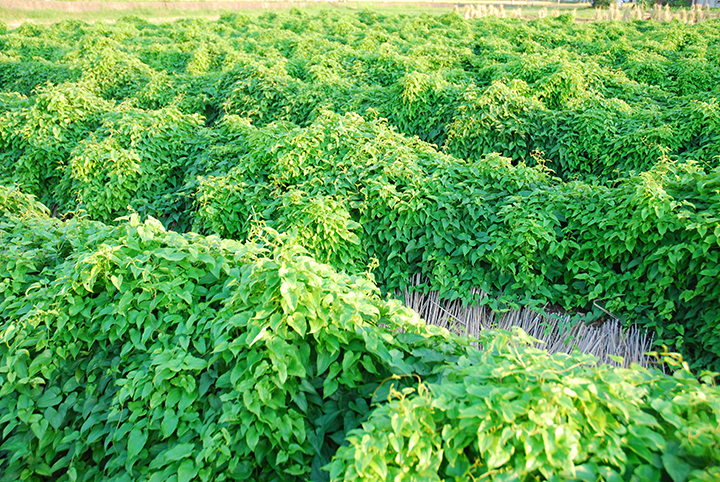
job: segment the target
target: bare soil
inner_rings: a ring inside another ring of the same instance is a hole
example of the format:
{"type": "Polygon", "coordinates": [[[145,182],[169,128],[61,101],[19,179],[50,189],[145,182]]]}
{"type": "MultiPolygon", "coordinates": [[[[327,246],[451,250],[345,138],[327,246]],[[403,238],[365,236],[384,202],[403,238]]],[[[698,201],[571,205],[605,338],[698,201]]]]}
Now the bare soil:
{"type": "Polygon", "coordinates": [[[181,1],[158,2],[110,1],[72,1],[50,0],[0,0],[0,8],[10,10],[26,11],[49,10],[71,13],[82,13],[108,11],[130,11],[142,9],[157,10],[247,10],[273,8],[289,8],[293,6],[302,7],[307,2],[273,2],[251,1],[209,1],[205,2],[181,1]]]}
{"type": "MultiPolygon", "coordinates": [[[[0,9],[24,11],[51,10],[70,13],[80,13],[110,11],[129,11],[145,9],[152,10],[183,10],[187,11],[198,10],[232,11],[237,10],[284,9],[295,7],[304,7],[310,5],[335,4],[331,2],[302,2],[268,1],[158,1],[151,2],[121,1],[73,1],[51,0],[0,0],[0,9]]],[[[403,5],[424,8],[448,8],[449,3],[412,2],[398,2],[403,5]]],[[[384,2],[384,4],[391,4],[395,2],[384,2]]]]}

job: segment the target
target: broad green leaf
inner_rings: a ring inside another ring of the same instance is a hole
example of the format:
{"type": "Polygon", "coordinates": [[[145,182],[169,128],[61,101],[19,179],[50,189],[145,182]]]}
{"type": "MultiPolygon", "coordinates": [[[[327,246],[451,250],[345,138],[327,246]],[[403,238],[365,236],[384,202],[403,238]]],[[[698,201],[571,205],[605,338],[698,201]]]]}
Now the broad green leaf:
{"type": "Polygon", "coordinates": [[[148,436],[147,432],[143,430],[138,428],[134,428],[128,436],[127,446],[128,450],[128,458],[132,459],[140,453],[144,447],[147,440],[148,436]]]}
{"type": "Polygon", "coordinates": [[[193,461],[194,460],[184,460],[180,465],[178,469],[178,482],[188,482],[192,480],[198,473],[198,469],[193,461]]]}

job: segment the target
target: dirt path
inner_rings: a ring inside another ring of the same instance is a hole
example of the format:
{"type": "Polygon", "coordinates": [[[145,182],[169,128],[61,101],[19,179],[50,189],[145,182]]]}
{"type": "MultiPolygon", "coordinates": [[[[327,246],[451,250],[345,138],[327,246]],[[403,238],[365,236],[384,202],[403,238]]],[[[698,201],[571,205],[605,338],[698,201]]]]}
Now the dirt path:
{"type": "Polygon", "coordinates": [[[209,1],[205,2],[195,1],[142,2],[118,1],[69,1],[47,0],[0,0],[0,9],[24,11],[51,10],[69,13],[80,13],[110,11],[128,11],[145,9],[152,10],[184,10],[188,11],[197,10],[238,10],[276,8],[280,9],[295,6],[300,7],[305,6],[308,2],[279,2],[247,1],[209,1]]]}
{"type": "Polygon", "coordinates": [[[189,16],[199,16],[216,20],[221,12],[238,11],[283,10],[296,8],[332,6],[342,9],[356,10],[365,6],[381,5],[385,7],[401,6],[405,8],[425,10],[441,9],[451,11],[453,4],[450,0],[440,0],[436,2],[390,1],[385,0],[381,2],[310,0],[312,1],[259,0],[197,1],[151,1],[47,0],[0,0],[0,12],[11,13],[10,18],[4,18],[5,25],[12,30],[26,22],[38,24],[52,24],[64,18],[71,18],[76,15],[88,22],[113,22],[117,18],[130,14],[138,14],[147,20],[153,22],[166,22],[189,16]],[[46,17],[35,17],[32,12],[56,12],[58,18],[46,17]]]}
{"type": "MultiPolygon", "coordinates": [[[[310,5],[320,5],[333,2],[312,2],[264,1],[156,1],[152,2],[118,1],[72,1],[50,0],[0,0],[0,9],[25,11],[48,10],[71,13],[81,13],[107,11],[127,11],[147,9],[152,10],[181,10],[185,11],[202,10],[227,11],[238,10],[283,9],[295,7],[304,7],[310,5]]],[[[447,8],[450,3],[436,2],[397,2],[402,5],[426,8],[447,8]]]]}

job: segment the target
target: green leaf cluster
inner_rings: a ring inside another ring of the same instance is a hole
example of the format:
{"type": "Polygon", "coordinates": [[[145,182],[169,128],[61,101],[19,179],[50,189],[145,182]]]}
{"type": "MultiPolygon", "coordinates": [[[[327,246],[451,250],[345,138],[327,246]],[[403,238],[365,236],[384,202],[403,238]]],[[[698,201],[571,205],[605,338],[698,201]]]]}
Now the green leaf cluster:
{"type": "Polygon", "coordinates": [[[380,261],[374,277],[387,292],[406,288],[410,275],[419,274],[428,281],[422,288],[438,291],[442,298],[476,302],[470,295],[477,286],[493,296],[482,299],[496,309],[506,306],[557,303],[568,309],[581,308],[596,318],[608,311],[621,315],[626,323],[638,323],[654,331],[660,343],[676,347],[698,366],[718,367],[720,331],[717,321],[719,234],[718,169],[707,172],[697,164],[666,161],[647,172],[608,187],[580,181],[562,182],[540,166],[513,165],[509,159],[493,154],[474,160],[457,159],[437,152],[432,147],[394,132],[383,120],[367,121],[353,114],[342,116],[328,112],[304,129],[279,123],[260,128],[230,117],[222,128],[231,130],[233,141],[210,152],[211,164],[231,166],[225,174],[199,179],[196,228],[243,240],[260,221],[280,230],[302,231],[301,242],[319,258],[349,272],[362,273],[372,257],[380,261]],[[319,217],[307,207],[310,199],[317,204],[332,202],[335,207],[319,217]]]}
{"type": "Polygon", "coordinates": [[[687,371],[679,370],[671,377],[635,366],[627,370],[595,365],[593,357],[580,355],[553,355],[524,345],[521,339],[499,333],[483,352],[474,352],[447,369],[446,377],[439,383],[419,383],[416,388],[394,392],[388,403],[374,410],[361,429],[353,430],[329,467],[331,480],[344,481],[453,481],[490,479],[500,481],[653,481],[670,480],[675,482],[715,480],[720,474],[720,453],[717,448],[720,441],[720,395],[717,388],[700,383],[687,371]]]}
{"type": "MultiPolygon", "coordinates": [[[[250,118],[259,127],[280,120],[306,127],[325,109],[384,117],[402,133],[434,144],[463,159],[495,152],[532,165],[535,152],[542,152],[549,167],[566,180],[576,175],[607,180],[634,170],[649,170],[663,152],[680,160],[698,160],[715,167],[720,153],[718,97],[720,74],[717,24],[609,23],[575,24],[548,18],[531,22],[492,18],[466,22],[455,15],[387,16],[324,12],[315,16],[295,10],[282,14],[270,13],[255,19],[241,15],[224,15],[217,23],[193,18],[157,26],[136,18],[125,18],[112,25],[67,21],[49,26],[28,25],[3,33],[0,54],[0,89],[32,98],[49,86],[70,86],[102,100],[152,110],[174,107],[186,114],[202,114],[209,127],[228,113],[250,118]]],[[[49,198],[30,183],[22,184],[47,202],[49,198]]],[[[66,163],[69,149],[58,154],[66,163]]],[[[63,207],[73,206],[69,199],[63,199],[63,207]]]]}
{"type": "Polygon", "coordinates": [[[515,334],[485,332],[475,341],[426,324],[397,301],[383,299],[370,279],[342,274],[308,256],[294,240],[265,227],[249,243],[168,231],[154,218],[142,223],[136,214],[114,226],[79,218],[55,220],[31,197],[3,187],[0,226],[0,471],[7,480],[105,481],[316,480],[460,480],[488,476],[502,480],[714,480],[720,467],[720,392],[706,373],[701,384],[683,365],[671,375],[635,366],[628,370],[599,365],[588,355],[554,355],[529,347],[533,340],[519,330],[515,334]]]}
{"type": "Polygon", "coordinates": [[[0,222],[0,471],[5,479],[34,481],[167,480],[324,480],[328,474],[321,471],[350,430],[366,418],[374,401],[387,395],[383,379],[410,373],[437,380],[434,367],[473,350],[466,341],[438,328],[430,329],[397,301],[384,301],[370,280],[345,276],[307,256],[293,241],[266,229],[256,241],[246,243],[167,231],[153,218],[141,223],[136,214],[114,227],[79,218],[61,222],[41,212],[33,216],[13,214],[18,196],[9,191],[0,222]]]}
{"type": "Polygon", "coordinates": [[[382,16],[372,12],[310,14],[297,10],[257,16],[223,15],[219,20],[185,19],[156,25],[134,17],[111,24],[70,21],[0,31],[0,185],[16,185],[50,208],[52,215],[80,214],[108,223],[131,213],[160,220],[166,228],[246,239],[262,225],[292,233],[315,258],[350,273],[362,273],[378,259],[375,275],[383,290],[391,293],[417,274],[428,280],[420,289],[438,290],[442,298],[469,301],[474,288],[484,289],[493,308],[554,303],[598,317],[606,311],[654,330],[658,340],[683,352],[694,364],[717,368],[720,357],[717,272],[718,232],[717,176],[720,157],[720,36],[717,23],[571,23],[568,17],[533,21],[491,18],[466,21],[456,15],[382,16]]]}

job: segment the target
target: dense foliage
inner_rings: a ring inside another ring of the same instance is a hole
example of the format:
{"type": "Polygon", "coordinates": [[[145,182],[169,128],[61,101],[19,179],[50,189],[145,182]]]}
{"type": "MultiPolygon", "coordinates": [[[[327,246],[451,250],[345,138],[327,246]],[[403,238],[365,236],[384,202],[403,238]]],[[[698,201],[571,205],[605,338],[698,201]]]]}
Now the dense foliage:
{"type": "Polygon", "coordinates": [[[718,184],[720,152],[720,32],[717,20],[695,25],[651,22],[574,24],[569,16],[530,22],[495,18],[467,21],[457,15],[384,17],[368,11],[351,16],[328,12],[313,17],[296,9],[286,14],[225,15],[219,21],[185,20],[159,25],[128,17],[112,25],[68,21],[49,26],[26,25],[0,34],[0,182],[33,194],[57,215],[78,211],[107,224],[131,212],[154,217],[176,232],[195,231],[243,240],[262,222],[279,231],[293,231],[314,257],[349,273],[362,273],[377,260],[376,279],[390,293],[418,274],[444,298],[471,301],[472,288],[483,288],[493,306],[555,303],[569,310],[590,312],[590,320],[607,312],[655,330],[658,341],[683,352],[695,365],[720,368],[718,184]]]}
{"type": "Polygon", "coordinates": [[[393,132],[383,121],[367,122],[357,116],[325,113],[307,127],[270,126],[259,129],[229,116],[223,125],[236,148],[221,147],[209,157],[235,162],[225,175],[200,178],[198,190],[200,227],[223,236],[244,239],[261,220],[280,230],[296,230],[318,257],[346,270],[364,270],[372,256],[380,262],[375,276],[385,287],[403,287],[410,273],[422,273],[428,280],[427,287],[450,299],[467,296],[473,286],[498,295],[487,303],[554,303],[591,310],[594,304],[655,329],[662,342],[681,347],[698,362],[711,363],[720,353],[712,346],[720,337],[717,300],[720,296],[718,277],[720,199],[717,187],[717,171],[707,174],[695,164],[659,163],[653,170],[610,187],[593,186],[577,181],[563,183],[539,168],[530,168],[493,154],[467,161],[440,154],[429,146],[393,132]]]}
{"type": "Polygon", "coordinates": [[[711,481],[720,471],[720,389],[693,377],[685,366],[671,375],[634,367],[630,370],[594,366],[592,356],[549,355],[526,347],[527,336],[483,332],[481,353],[467,339],[425,324],[397,302],[384,300],[366,276],[349,277],[313,260],[290,238],[264,228],[245,242],[166,231],[156,219],[141,222],[135,214],[113,226],[85,219],[56,220],[31,197],[0,186],[0,472],[3,480],[114,481],[314,480],[461,480],[488,475],[503,480],[636,480],[711,481]]]}
{"type": "Polygon", "coordinates": [[[386,397],[389,386],[380,386],[385,378],[412,373],[436,381],[435,366],[453,361],[470,350],[468,340],[425,326],[415,314],[395,301],[383,301],[369,279],[344,276],[306,256],[293,242],[266,230],[253,244],[167,231],[153,218],[141,224],[136,215],[114,228],[81,218],[63,222],[49,218],[43,208],[15,191],[0,188],[2,207],[0,221],[0,469],[1,480],[115,481],[264,480],[322,480],[320,468],[328,462],[347,432],[368,415],[373,397],[386,397]]]}
{"type": "MultiPolygon", "coordinates": [[[[208,127],[228,113],[250,118],[256,127],[283,120],[305,127],[325,109],[384,117],[400,132],[435,144],[458,158],[474,158],[494,151],[532,165],[538,151],[549,167],[566,180],[576,175],[613,179],[632,170],[649,170],[662,154],[683,160],[694,159],[716,167],[720,153],[718,89],[720,84],[720,57],[717,22],[711,20],[695,26],[654,22],[573,24],[570,17],[532,21],[490,18],[469,22],[456,15],[387,18],[368,12],[350,16],[327,12],[313,17],[296,10],[288,14],[269,13],[257,18],[230,14],[215,22],[187,20],[157,26],[132,17],[110,25],[67,21],[47,27],[28,25],[0,35],[0,89],[13,95],[2,97],[5,120],[0,126],[4,150],[14,149],[9,159],[34,159],[39,148],[47,147],[47,167],[65,169],[79,139],[87,141],[76,155],[103,141],[118,120],[117,109],[129,116],[148,116],[132,108],[167,113],[171,125],[184,122],[171,112],[202,115],[208,127]],[[99,139],[89,135],[103,126],[99,139]]],[[[44,200],[77,201],[75,191],[55,198],[39,186],[31,187],[44,200]]],[[[191,153],[179,146],[178,152],[156,152],[155,157],[178,160],[191,153]]]]}
{"type": "Polygon", "coordinates": [[[700,383],[687,372],[679,369],[673,377],[660,377],[641,368],[621,369],[594,365],[592,357],[557,355],[553,356],[500,335],[484,351],[471,353],[448,369],[442,383],[418,384],[417,389],[398,390],[387,404],[373,411],[368,421],[348,435],[349,445],[341,447],[330,467],[332,480],[358,481],[395,480],[452,481],[489,479],[495,481],[656,481],[660,480],[710,482],[720,478],[717,446],[720,441],[720,431],[711,425],[720,420],[718,390],[700,383]]]}

